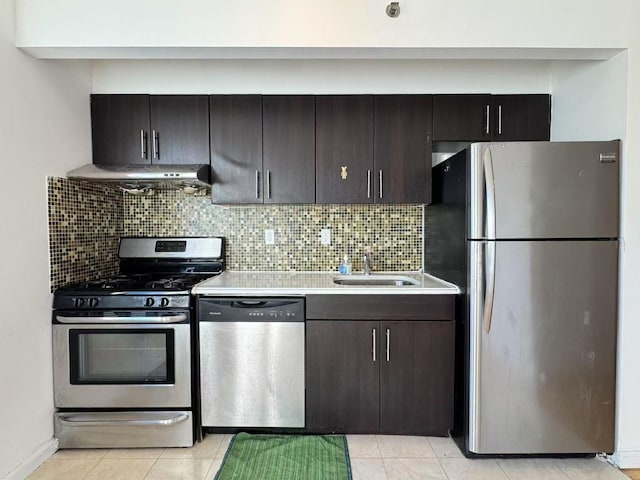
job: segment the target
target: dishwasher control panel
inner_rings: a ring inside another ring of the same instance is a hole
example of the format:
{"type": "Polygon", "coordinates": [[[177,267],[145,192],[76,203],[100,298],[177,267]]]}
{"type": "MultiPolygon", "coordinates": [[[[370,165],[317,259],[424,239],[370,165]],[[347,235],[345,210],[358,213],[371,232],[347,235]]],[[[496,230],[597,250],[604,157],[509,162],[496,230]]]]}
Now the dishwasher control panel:
{"type": "Polygon", "coordinates": [[[226,298],[202,297],[198,301],[198,321],[226,322],[277,321],[304,321],[304,298],[226,298]]]}

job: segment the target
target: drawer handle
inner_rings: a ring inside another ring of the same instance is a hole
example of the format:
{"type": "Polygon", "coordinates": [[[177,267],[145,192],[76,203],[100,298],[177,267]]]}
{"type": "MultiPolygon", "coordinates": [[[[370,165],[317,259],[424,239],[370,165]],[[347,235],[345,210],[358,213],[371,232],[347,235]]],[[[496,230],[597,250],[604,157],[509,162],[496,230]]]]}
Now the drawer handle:
{"type": "Polygon", "coordinates": [[[145,323],[159,323],[163,324],[176,323],[180,323],[187,320],[187,315],[183,313],[174,315],[144,316],[74,316],[56,315],[56,320],[61,323],[66,324],[100,324],[113,323],[122,324],[145,323]]]}
{"type": "Polygon", "coordinates": [[[86,415],[84,419],[74,419],[73,415],[59,417],[60,423],[67,426],[78,427],[111,426],[117,425],[128,426],[171,426],[182,422],[188,420],[189,416],[186,414],[179,414],[179,415],[167,418],[157,419],[144,419],[128,420],[106,419],[102,420],[98,415],[94,420],[90,415],[86,415]]]}

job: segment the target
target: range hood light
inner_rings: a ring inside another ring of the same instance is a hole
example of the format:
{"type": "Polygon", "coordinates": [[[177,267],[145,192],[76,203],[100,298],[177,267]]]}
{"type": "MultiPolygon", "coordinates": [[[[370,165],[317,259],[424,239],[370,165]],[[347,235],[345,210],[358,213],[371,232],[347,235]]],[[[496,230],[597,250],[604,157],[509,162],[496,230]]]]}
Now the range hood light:
{"type": "Polygon", "coordinates": [[[120,186],[121,190],[126,193],[137,196],[152,196],[155,194],[155,190],[151,188],[147,187],[138,188],[132,187],[128,187],[120,186]]]}
{"type": "Polygon", "coordinates": [[[203,196],[207,195],[208,192],[206,188],[198,187],[200,186],[189,185],[185,185],[182,190],[184,194],[188,195],[197,196],[203,196]]]}

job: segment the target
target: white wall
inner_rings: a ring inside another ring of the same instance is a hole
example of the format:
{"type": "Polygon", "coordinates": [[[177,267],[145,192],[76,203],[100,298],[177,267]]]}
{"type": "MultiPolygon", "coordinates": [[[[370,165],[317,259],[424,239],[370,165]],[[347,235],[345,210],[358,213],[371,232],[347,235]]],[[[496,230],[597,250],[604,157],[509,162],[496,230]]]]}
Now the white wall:
{"type": "Polygon", "coordinates": [[[577,61],[552,63],[551,92],[553,96],[552,107],[552,124],[551,139],[560,141],[624,139],[626,134],[627,112],[627,64],[628,54],[624,52],[607,61],[577,61]]]}
{"type": "Polygon", "coordinates": [[[550,61],[479,61],[415,60],[227,60],[209,61],[205,60],[141,61],[93,61],[93,93],[252,93],[275,94],[279,93],[302,94],[363,93],[548,93],[550,84],[550,61]]]}
{"type": "MultiPolygon", "coordinates": [[[[121,55],[126,55],[125,47],[139,47],[138,58],[143,58],[144,50],[167,47],[168,55],[184,55],[180,47],[190,48],[193,55],[200,55],[197,49],[214,47],[235,49],[231,54],[242,55],[241,48],[264,47],[278,49],[294,47],[321,48],[467,48],[478,49],[483,47],[522,48],[521,55],[529,48],[625,48],[627,39],[626,15],[628,0],[543,0],[529,1],[497,0],[402,0],[400,17],[392,19],[384,12],[389,0],[280,0],[274,1],[252,0],[157,0],[151,3],[145,0],[111,0],[107,2],[88,2],[84,0],[19,0],[18,45],[25,47],[76,47],[90,50],[95,47],[122,47],[121,55]]],[[[270,55],[264,48],[262,55],[270,55]]]]}
{"type": "Polygon", "coordinates": [[[48,290],[48,265],[46,175],[63,175],[67,169],[90,161],[89,94],[91,82],[89,65],[85,63],[35,60],[14,47],[13,0],[0,0],[0,100],[0,137],[2,172],[0,183],[0,216],[2,220],[0,298],[3,309],[0,339],[0,379],[2,404],[0,410],[0,478],[21,479],[54,450],[52,416],[53,416],[51,342],[51,296],[48,290]]]}
{"type": "MultiPolygon", "coordinates": [[[[640,84],[640,31],[636,28],[631,31],[630,45],[628,61],[628,84],[626,141],[623,182],[622,213],[623,256],[622,269],[623,287],[621,301],[621,321],[619,335],[619,354],[620,368],[618,391],[618,439],[616,461],[624,468],[640,468],[640,374],[637,369],[640,364],[640,294],[640,276],[638,272],[640,265],[640,84]]],[[[640,20],[640,2],[632,2],[629,16],[637,24],[640,20]]]]}

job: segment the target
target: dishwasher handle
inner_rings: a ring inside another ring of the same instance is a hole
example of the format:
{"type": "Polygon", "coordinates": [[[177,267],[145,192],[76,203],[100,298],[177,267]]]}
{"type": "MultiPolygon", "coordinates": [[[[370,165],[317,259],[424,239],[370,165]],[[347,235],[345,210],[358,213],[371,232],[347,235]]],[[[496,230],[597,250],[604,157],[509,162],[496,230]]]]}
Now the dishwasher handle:
{"type": "Polygon", "coordinates": [[[266,305],[268,301],[262,300],[240,300],[236,302],[236,308],[248,307],[250,308],[261,307],[266,305]]]}

